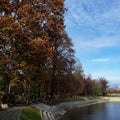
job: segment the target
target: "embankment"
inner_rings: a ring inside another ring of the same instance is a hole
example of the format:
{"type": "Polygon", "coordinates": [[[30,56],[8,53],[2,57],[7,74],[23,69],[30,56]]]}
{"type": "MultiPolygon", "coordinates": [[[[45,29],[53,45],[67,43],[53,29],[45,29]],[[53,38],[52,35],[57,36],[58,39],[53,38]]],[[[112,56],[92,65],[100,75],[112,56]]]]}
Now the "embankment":
{"type": "Polygon", "coordinates": [[[70,110],[78,107],[82,107],[95,104],[106,102],[108,102],[108,99],[104,98],[100,98],[102,99],[90,100],[79,101],[71,102],[67,102],[61,103],[57,105],[53,106],[49,106],[42,103],[35,105],[37,108],[41,109],[43,114],[42,114],[43,116],[42,117],[43,119],[41,120],[59,120],[62,116],[63,118],[63,116],[66,112],[70,110]]]}

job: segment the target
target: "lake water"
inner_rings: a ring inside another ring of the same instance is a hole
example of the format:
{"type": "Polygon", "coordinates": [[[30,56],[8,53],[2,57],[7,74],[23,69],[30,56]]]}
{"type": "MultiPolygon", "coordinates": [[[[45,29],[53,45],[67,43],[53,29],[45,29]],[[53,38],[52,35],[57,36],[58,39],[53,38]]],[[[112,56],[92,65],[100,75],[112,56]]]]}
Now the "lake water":
{"type": "Polygon", "coordinates": [[[104,103],[93,105],[88,106],[74,109],[70,111],[67,112],[64,116],[62,120],[120,120],[120,103],[118,102],[114,103],[110,102],[112,103],[104,103]]]}

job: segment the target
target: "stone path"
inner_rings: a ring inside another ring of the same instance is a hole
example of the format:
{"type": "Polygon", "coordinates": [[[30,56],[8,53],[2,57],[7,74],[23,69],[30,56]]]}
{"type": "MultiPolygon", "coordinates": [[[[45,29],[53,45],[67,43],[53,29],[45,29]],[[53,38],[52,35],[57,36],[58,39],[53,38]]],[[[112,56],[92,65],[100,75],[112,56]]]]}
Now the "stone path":
{"type": "Polygon", "coordinates": [[[46,105],[42,103],[38,103],[40,104],[33,105],[42,111],[42,120],[55,120],[54,116],[53,115],[53,110],[52,109],[53,107],[46,105]]]}
{"type": "Polygon", "coordinates": [[[0,120],[19,120],[19,117],[21,113],[24,108],[25,107],[12,107],[14,108],[5,109],[7,110],[0,111],[0,120]]]}

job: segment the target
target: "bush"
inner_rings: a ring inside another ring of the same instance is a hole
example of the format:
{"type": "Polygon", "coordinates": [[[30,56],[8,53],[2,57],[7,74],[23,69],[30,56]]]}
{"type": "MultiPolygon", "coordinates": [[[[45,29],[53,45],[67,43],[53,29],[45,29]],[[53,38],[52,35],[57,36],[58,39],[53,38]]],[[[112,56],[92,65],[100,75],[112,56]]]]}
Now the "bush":
{"type": "Polygon", "coordinates": [[[15,102],[15,96],[10,94],[6,94],[2,96],[4,97],[1,98],[1,102],[4,104],[13,104],[14,106],[15,102]]]}

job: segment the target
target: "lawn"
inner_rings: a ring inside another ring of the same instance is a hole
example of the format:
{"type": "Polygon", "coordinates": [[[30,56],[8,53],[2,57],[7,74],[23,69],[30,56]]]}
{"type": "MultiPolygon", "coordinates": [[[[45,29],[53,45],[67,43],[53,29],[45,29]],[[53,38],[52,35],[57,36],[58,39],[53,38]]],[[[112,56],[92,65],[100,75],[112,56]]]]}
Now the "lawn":
{"type": "Polygon", "coordinates": [[[83,101],[85,99],[82,97],[78,97],[76,98],[67,98],[63,101],[66,102],[80,101],[83,101]]]}
{"type": "Polygon", "coordinates": [[[87,98],[91,100],[101,99],[101,96],[92,96],[90,97],[87,98]]]}
{"type": "Polygon", "coordinates": [[[32,106],[28,106],[30,107],[26,107],[21,114],[20,119],[21,120],[41,120],[41,112],[39,111],[40,110],[32,106]]]}

